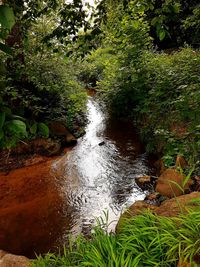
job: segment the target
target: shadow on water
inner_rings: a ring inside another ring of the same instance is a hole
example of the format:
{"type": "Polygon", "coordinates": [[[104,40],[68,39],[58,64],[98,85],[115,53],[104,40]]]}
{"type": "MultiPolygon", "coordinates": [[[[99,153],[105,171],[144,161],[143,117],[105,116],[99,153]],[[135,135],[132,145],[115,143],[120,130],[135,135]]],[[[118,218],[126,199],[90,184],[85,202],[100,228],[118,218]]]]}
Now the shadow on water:
{"type": "MultiPolygon", "coordinates": [[[[109,212],[109,221],[112,222],[109,230],[113,230],[122,211],[129,205],[136,201],[144,198],[145,194],[135,183],[135,178],[147,174],[151,172],[149,165],[148,159],[143,147],[140,142],[134,128],[130,123],[122,121],[108,119],[95,100],[89,96],[88,105],[88,116],[89,122],[87,127],[85,136],[79,139],[77,146],[63,159],[61,165],[59,161],[55,163],[54,170],[58,169],[62,164],[62,177],[58,175],[58,182],[65,200],[66,208],[64,213],[72,218],[70,225],[68,225],[68,231],[75,235],[81,232],[87,233],[90,229],[90,225],[95,223],[95,218],[103,215],[104,210],[109,212]]],[[[62,244],[67,238],[67,234],[66,229],[60,241],[62,244]]]]}

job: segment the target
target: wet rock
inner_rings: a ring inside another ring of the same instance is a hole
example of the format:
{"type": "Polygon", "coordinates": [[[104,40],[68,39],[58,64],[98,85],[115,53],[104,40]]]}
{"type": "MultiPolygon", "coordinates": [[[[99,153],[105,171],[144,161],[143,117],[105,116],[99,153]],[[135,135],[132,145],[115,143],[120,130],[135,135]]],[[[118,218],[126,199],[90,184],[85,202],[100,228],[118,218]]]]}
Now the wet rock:
{"type": "Polygon", "coordinates": [[[150,194],[145,197],[145,201],[149,204],[155,205],[158,206],[160,205],[162,201],[166,200],[167,199],[162,200],[161,197],[162,196],[158,193],[156,192],[151,194],[150,194]]]}
{"type": "Polygon", "coordinates": [[[43,155],[49,156],[56,155],[60,153],[61,146],[60,142],[55,140],[49,139],[36,139],[31,142],[33,151],[36,153],[43,155]]]}
{"type": "Polygon", "coordinates": [[[147,200],[152,201],[157,199],[157,194],[155,193],[153,194],[151,194],[146,197],[147,200]]]}
{"type": "Polygon", "coordinates": [[[177,171],[178,170],[172,169],[168,169],[164,171],[158,179],[157,182],[156,186],[155,191],[158,192],[162,195],[170,198],[184,194],[184,190],[187,190],[191,184],[192,182],[191,180],[187,182],[183,189],[181,191],[180,186],[182,189],[184,180],[186,178],[185,175],[182,174],[177,171]]]}
{"type": "Polygon", "coordinates": [[[147,210],[149,210],[156,214],[160,216],[171,217],[175,217],[179,215],[180,213],[187,212],[191,209],[199,208],[199,204],[193,200],[200,198],[200,192],[193,192],[193,193],[166,200],[158,207],[154,205],[149,204],[144,201],[137,201],[126,210],[121,216],[116,227],[116,231],[119,232],[121,227],[127,219],[132,217],[138,215],[147,210]]]}
{"type": "Polygon", "coordinates": [[[48,125],[50,131],[50,135],[51,134],[55,136],[66,136],[68,133],[66,126],[61,122],[53,121],[52,123],[51,121],[48,125]]]}
{"type": "Polygon", "coordinates": [[[155,211],[158,207],[147,203],[144,201],[137,201],[132,205],[121,215],[116,227],[116,232],[119,232],[122,226],[127,219],[140,214],[146,210],[148,210],[155,211]]]}
{"type": "Polygon", "coordinates": [[[65,143],[66,141],[65,145],[69,146],[72,145],[76,145],[77,141],[77,140],[73,134],[72,134],[68,131],[67,130],[67,135],[65,137],[65,143]]]}
{"type": "Polygon", "coordinates": [[[20,256],[7,253],[3,251],[3,255],[1,250],[0,253],[0,267],[30,267],[31,265],[31,263],[29,259],[23,256],[20,256]]]}
{"type": "Polygon", "coordinates": [[[103,141],[98,144],[100,146],[101,146],[105,145],[105,141],[103,141]]]}
{"type": "Polygon", "coordinates": [[[55,136],[64,137],[64,145],[75,145],[77,142],[77,140],[74,135],[71,134],[69,130],[68,130],[64,124],[65,123],[60,122],[52,121],[54,122],[50,122],[48,126],[49,126],[50,132],[51,135],[55,136]]]}
{"type": "Polygon", "coordinates": [[[158,174],[161,175],[166,169],[166,168],[164,164],[163,160],[157,160],[154,164],[154,165],[156,169],[158,174]]]}
{"type": "Polygon", "coordinates": [[[143,190],[147,190],[151,188],[152,186],[153,180],[151,176],[144,176],[140,177],[137,177],[135,180],[136,184],[143,190]]]}
{"type": "Polygon", "coordinates": [[[176,168],[180,168],[184,169],[184,168],[188,167],[188,163],[186,161],[183,156],[179,155],[177,155],[175,167],[176,165],[176,168]]]}
{"type": "Polygon", "coordinates": [[[156,210],[156,214],[161,215],[159,216],[174,217],[178,215],[183,212],[188,212],[189,209],[192,209],[199,208],[199,204],[193,199],[197,199],[200,198],[200,192],[195,192],[188,194],[184,195],[174,198],[167,200],[161,203],[161,205],[156,210]]]}

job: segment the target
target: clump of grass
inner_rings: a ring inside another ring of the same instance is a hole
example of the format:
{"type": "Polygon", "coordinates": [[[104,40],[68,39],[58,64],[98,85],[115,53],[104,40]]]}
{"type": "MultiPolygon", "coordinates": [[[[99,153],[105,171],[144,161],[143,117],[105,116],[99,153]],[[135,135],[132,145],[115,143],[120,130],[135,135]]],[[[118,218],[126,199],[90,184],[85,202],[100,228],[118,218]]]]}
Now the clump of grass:
{"type": "Polygon", "coordinates": [[[77,266],[82,267],[86,266],[99,267],[153,267],[157,266],[162,267],[171,267],[176,266],[179,259],[187,260],[195,266],[193,259],[200,254],[200,208],[175,218],[168,218],[155,215],[149,212],[127,219],[123,224],[118,233],[107,233],[99,224],[93,231],[89,240],[80,235],[74,243],[70,243],[69,248],[64,248],[63,255],[48,254],[43,257],[39,256],[37,260],[33,261],[33,266],[38,267],[61,267],[68,266],[72,267],[77,266]]]}

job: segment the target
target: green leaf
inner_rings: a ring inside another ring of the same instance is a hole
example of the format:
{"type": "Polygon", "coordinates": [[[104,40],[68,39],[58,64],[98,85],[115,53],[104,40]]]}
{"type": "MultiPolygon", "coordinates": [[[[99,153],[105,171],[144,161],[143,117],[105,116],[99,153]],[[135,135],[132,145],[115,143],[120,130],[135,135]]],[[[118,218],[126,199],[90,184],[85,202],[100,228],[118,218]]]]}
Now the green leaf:
{"type": "Polygon", "coordinates": [[[1,130],[4,124],[5,120],[5,112],[1,112],[0,115],[0,130],[1,130]]]}
{"type": "Polygon", "coordinates": [[[49,130],[48,126],[44,123],[38,123],[38,134],[46,138],[50,137],[49,136],[49,130]]]}
{"type": "Polygon", "coordinates": [[[176,14],[180,12],[180,4],[176,3],[175,5],[174,3],[173,10],[176,14]]]}
{"type": "Polygon", "coordinates": [[[13,115],[12,113],[11,118],[12,119],[14,119],[19,120],[25,122],[26,122],[26,119],[23,117],[17,115],[13,115]]]}
{"type": "Polygon", "coordinates": [[[165,37],[166,35],[166,31],[164,30],[160,30],[159,33],[159,38],[161,42],[165,37]]]}
{"type": "Polygon", "coordinates": [[[2,43],[0,43],[0,50],[6,53],[7,54],[13,55],[12,54],[12,49],[8,46],[2,43]]]}
{"type": "Polygon", "coordinates": [[[12,120],[7,122],[6,121],[5,125],[7,132],[11,134],[16,134],[18,137],[19,135],[25,137],[27,136],[26,128],[26,124],[23,122],[19,120],[12,120]]]}
{"type": "Polygon", "coordinates": [[[30,128],[30,133],[34,135],[36,135],[37,131],[37,124],[35,121],[34,123],[30,128]]]}
{"type": "Polygon", "coordinates": [[[139,25],[139,21],[136,21],[136,20],[132,22],[133,27],[136,31],[138,29],[139,25]]]}
{"type": "Polygon", "coordinates": [[[5,5],[1,5],[0,8],[0,23],[2,27],[8,29],[9,31],[13,27],[15,23],[15,19],[14,14],[12,8],[9,7],[5,5]]]}

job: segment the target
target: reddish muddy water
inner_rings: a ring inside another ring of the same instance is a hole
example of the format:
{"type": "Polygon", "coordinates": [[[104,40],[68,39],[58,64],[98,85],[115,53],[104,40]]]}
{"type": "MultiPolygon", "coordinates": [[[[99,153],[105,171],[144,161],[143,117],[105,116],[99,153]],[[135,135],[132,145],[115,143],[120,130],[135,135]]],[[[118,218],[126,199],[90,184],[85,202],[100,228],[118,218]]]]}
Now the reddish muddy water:
{"type": "Polygon", "coordinates": [[[86,134],[78,140],[78,144],[70,151],[63,156],[55,160],[50,160],[24,168],[12,171],[9,173],[1,175],[0,208],[0,249],[4,249],[14,253],[21,254],[32,257],[36,254],[52,251],[56,251],[66,243],[70,234],[75,236],[81,232],[88,234],[91,229],[91,225],[95,223],[97,217],[104,216],[104,211],[109,213],[110,230],[114,230],[117,221],[122,211],[129,205],[135,201],[144,198],[145,194],[135,183],[135,178],[152,172],[148,158],[143,148],[133,127],[130,123],[108,119],[105,113],[102,111],[94,97],[89,96],[88,103],[88,124],[86,130],[86,134]]]}

